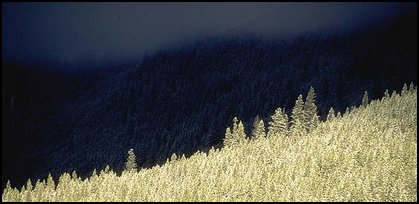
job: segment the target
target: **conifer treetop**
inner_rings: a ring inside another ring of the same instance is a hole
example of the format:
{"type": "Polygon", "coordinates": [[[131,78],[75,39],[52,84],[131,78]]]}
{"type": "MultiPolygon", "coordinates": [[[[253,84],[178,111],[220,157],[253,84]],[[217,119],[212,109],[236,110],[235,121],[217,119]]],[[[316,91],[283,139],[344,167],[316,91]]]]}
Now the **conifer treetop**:
{"type": "Polygon", "coordinates": [[[136,170],[137,168],[136,157],[133,149],[131,149],[128,151],[128,155],[127,160],[125,164],[125,170],[130,171],[136,170]]]}

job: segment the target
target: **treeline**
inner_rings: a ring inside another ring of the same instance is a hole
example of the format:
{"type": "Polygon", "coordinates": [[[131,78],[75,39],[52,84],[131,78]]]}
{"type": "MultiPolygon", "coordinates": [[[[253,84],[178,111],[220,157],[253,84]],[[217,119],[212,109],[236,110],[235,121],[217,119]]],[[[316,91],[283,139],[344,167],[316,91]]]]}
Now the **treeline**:
{"type": "Polygon", "coordinates": [[[371,101],[364,93],[364,104],[336,115],[330,108],[328,119],[324,121],[315,121],[317,112],[311,112],[315,107],[315,92],[311,88],[305,102],[300,95],[296,100],[290,124],[282,108],[276,108],[266,134],[263,120],[256,118],[250,139],[246,134],[242,122],[234,118],[232,127],[228,127],[225,136],[223,149],[212,148],[207,152],[198,151],[189,158],[174,154],[163,164],[147,169],[137,169],[135,150],[130,148],[125,164],[125,170],[120,176],[108,166],[100,171],[95,171],[86,179],[81,179],[76,172],[62,174],[56,183],[50,174],[46,180],[29,181],[21,188],[12,188],[9,181],[1,196],[3,202],[14,201],[348,201],[417,201],[417,87],[405,85],[400,94],[393,92],[390,96],[387,91],[383,98],[371,101]]]}
{"type": "MultiPolygon", "coordinates": [[[[269,121],[268,131],[267,133],[264,121],[257,116],[254,121],[251,134],[247,136],[244,130],[243,123],[235,117],[233,120],[233,127],[227,127],[223,144],[230,147],[243,142],[247,139],[257,140],[261,138],[272,137],[300,137],[309,133],[317,127],[321,121],[318,115],[317,106],[315,102],[316,95],[313,87],[310,88],[305,101],[303,99],[302,95],[300,94],[295,102],[295,106],[292,110],[291,118],[289,118],[283,108],[277,108],[269,121]]],[[[332,106],[328,113],[326,121],[330,122],[337,118],[341,118],[344,114],[348,114],[357,107],[353,106],[351,107],[347,107],[345,112],[340,112],[339,110],[336,114],[332,106]]],[[[401,97],[415,92],[415,87],[413,83],[410,83],[409,88],[405,82],[401,91],[401,97]]],[[[366,108],[370,100],[369,100],[367,91],[365,90],[360,108],[366,108]]],[[[384,94],[383,99],[391,97],[387,89],[384,94]]],[[[393,90],[391,96],[396,98],[397,92],[393,90]]]]}

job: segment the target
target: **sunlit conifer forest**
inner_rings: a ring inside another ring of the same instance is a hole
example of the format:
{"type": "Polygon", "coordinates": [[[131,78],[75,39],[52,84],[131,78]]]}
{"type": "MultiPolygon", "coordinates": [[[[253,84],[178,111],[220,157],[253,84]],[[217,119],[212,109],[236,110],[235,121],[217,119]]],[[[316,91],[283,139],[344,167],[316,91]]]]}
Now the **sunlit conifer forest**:
{"type": "Polygon", "coordinates": [[[376,100],[363,100],[363,104],[358,107],[336,114],[330,109],[327,120],[319,121],[314,101],[315,93],[312,88],[304,102],[299,95],[295,103],[291,124],[280,106],[276,110],[269,125],[264,125],[263,119],[257,119],[251,135],[246,135],[242,122],[235,116],[232,126],[226,129],[223,148],[212,148],[207,152],[198,151],[189,157],[173,154],[164,164],[145,169],[137,168],[134,149],[129,149],[124,170],[120,176],[108,166],[103,169],[94,170],[88,178],[82,179],[78,176],[76,171],[63,173],[55,183],[50,174],[46,180],[29,181],[20,188],[12,188],[9,181],[2,195],[2,201],[183,201],[394,201],[417,201],[417,88],[412,85],[409,89],[405,85],[400,93],[394,92],[376,100]]]}

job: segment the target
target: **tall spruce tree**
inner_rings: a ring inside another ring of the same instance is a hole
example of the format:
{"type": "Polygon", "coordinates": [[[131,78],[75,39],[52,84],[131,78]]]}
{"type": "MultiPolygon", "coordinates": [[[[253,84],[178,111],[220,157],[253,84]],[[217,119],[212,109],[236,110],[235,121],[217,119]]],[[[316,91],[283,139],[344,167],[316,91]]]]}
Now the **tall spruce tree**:
{"type": "Polygon", "coordinates": [[[55,183],[51,174],[52,173],[49,173],[47,179],[46,184],[47,188],[54,190],[55,190],[55,183]]]}
{"type": "Polygon", "coordinates": [[[231,138],[229,142],[228,143],[233,145],[239,143],[240,143],[246,140],[246,135],[244,130],[244,126],[242,122],[237,119],[237,117],[234,117],[233,120],[233,125],[231,133],[231,138]]]}
{"type": "Polygon", "coordinates": [[[12,191],[10,180],[7,180],[5,188],[3,192],[2,198],[2,202],[4,198],[3,196],[5,195],[8,195],[9,192],[13,192],[12,191]]]}
{"type": "Polygon", "coordinates": [[[291,133],[294,135],[300,135],[304,133],[304,123],[303,125],[304,120],[306,117],[304,111],[304,102],[302,98],[302,97],[301,93],[296,100],[294,108],[293,107],[291,118],[292,118],[291,123],[291,133]]]}
{"type": "Polygon", "coordinates": [[[235,138],[236,137],[239,142],[239,143],[247,141],[246,140],[246,136],[243,123],[240,120],[237,126],[236,130],[233,134],[235,138]]]}
{"type": "Polygon", "coordinates": [[[234,146],[236,142],[236,139],[234,138],[232,133],[230,127],[227,127],[225,135],[224,142],[223,141],[224,146],[234,146]]]}
{"type": "Polygon", "coordinates": [[[125,170],[128,171],[133,171],[137,169],[136,157],[134,153],[134,151],[135,150],[131,149],[128,151],[128,155],[127,160],[125,164],[125,170]]]}
{"type": "Polygon", "coordinates": [[[266,137],[265,128],[263,120],[258,117],[260,116],[256,116],[254,121],[252,133],[253,138],[257,140],[266,137]]]}
{"type": "Polygon", "coordinates": [[[317,107],[315,104],[315,91],[313,87],[310,87],[310,88],[305,101],[304,104],[303,112],[305,113],[304,116],[305,117],[303,123],[304,126],[307,131],[309,131],[313,129],[318,125],[319,121],[319,117],[317,114],[317,107]]]}
{"type": "Polygon", "coordinates": [[[267,124],[269,124],[268,133],[268,137],[272,137],[273,136],[275,137],[279,135],[286,136],[289,134],[289,127],[288,116],[283,109],[279,108],[278,107],[275,111],[274,115],[271,116],[272,120],[267,124]]]}
{"type": "Polygon", "coordinates": [[[369,92],[365,91],[362,99],[362,105],[363,107],[367,107],[369,101],[368,97],[368,93],[369,92]]]}

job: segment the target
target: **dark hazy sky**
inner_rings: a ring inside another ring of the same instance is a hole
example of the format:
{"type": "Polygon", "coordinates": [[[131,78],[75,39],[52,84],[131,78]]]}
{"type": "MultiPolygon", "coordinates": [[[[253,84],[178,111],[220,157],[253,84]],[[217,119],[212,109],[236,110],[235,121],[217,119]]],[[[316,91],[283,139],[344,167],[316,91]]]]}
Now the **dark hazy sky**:
{"type": "Polygon", "coordinates": [[[98,3],[2,3],[2,55],[3,59],[14,58],[34,59],[32,58],[52,57],[65,60],[73,60],[83,56],[89,56],[101,58],[106,57],[116,59],[141,57],[146,51],[151,53],[165,46],[191,41],[196,38],[219,35],[243,33],[251,33],[268,36],[291,35],[309,31],[319,31],[327,28],[341,31],[352,30],[358,26],[379,20],[384,21],[389,20],[408,9],[417,8],[415,3],[273,3],[158,3],[98,3]]]}

